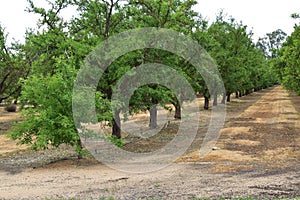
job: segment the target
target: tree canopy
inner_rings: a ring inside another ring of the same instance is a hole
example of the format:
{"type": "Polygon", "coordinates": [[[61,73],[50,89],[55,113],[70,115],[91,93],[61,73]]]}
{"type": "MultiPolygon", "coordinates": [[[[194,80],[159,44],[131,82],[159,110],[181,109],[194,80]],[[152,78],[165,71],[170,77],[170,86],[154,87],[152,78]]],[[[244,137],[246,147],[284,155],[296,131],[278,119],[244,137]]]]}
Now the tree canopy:
{"type": "MultiPolygon", "coordinates": [[[[300,96],[300,28],[299,24],[295,24],[294,29],[294,30],[291,35],[287,37],[287,40],[283,43],[282,47],[278,52],[279,56],[278,57],[274,62],[275,62],[274,67],[278,75],[279,81],[288,89],[297,92],[300,96]]],[[[299,15],[295,14],[292,16],[296,19],[300,18],[299,17],[299,15]]]]}

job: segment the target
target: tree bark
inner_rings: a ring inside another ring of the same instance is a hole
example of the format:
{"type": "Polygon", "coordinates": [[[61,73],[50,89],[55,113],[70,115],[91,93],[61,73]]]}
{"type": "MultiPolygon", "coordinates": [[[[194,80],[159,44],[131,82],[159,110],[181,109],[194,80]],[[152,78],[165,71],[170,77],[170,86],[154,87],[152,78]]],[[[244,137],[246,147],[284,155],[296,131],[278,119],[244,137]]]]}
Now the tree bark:
{"type": "Polygon", "coordinates": [[[214,94],[213,106],[217,106],[218,104],[218,98],[217,94],[214,94]]]}
{"type": "Polygon", "coordinates": [[[239,98],[239,95],[238,90],[235,94],[235,97],[238,98],[239,98]]]}
{"type": "Polygon", "coordinates": [[[174,118],[177,119],[181,119],[181,107],[179,102],[178,101],[174,104],[175,108],[175,113],[174,118]]]}
{"type": "Polygon", "coordinates": [[[157,128],[157,107],[158,106],[154,105],[149,109],[150,115],[150,121],[149,125],[150,129],[154,129],[157,128]]]}
{"type": "Polygon", "coordinates": [[[247,88],[246,93],[247,96],[248,94],[249,96],[250,92],[247,88]]]}
{"type": "MultiPolygon", "coordinates": [[[[77,143],[77,144],[80,149],[80,152],[83,148],[83,145],[80,138],[79,140],[78,138],[77,143]]],[[[77,156],[78,159],[82,159],[83,157],[81,153],[79,152],[77,156]]]]}
{"type": "Polygon", "coordinates": [[[204,105],[204,109],[207,110],[209,109],[209,97],[205,96],[203,97],[205,98],[204,105]]]}
{"type": "Polygon", "coordinates": [[[225,104],[226,100],[226,94],[223,94],[221,104],[225,104]]]}
{"type": "Polygon", "coordinates": [[[151,101],[153,104],[150,108],[149,110],[150,114],[150,120],[149,125],[150,129],[154,129],[157,128],[157,105],[158,101],[154,98],[153,97],[151,101]]]}
{"type": "Polygon", "coordinates": [[[231,93],[227,93],[227,102],[230,102],[231,100],[231,93]]]}
{"type": "Polygon", "coordinates": [[[120,139],[121,137],[121,124],[120,115],[120,111],[118,110],[119,111],[115,111],[113,120],[112,135],[116,136],[116,138],[120,139]]]}

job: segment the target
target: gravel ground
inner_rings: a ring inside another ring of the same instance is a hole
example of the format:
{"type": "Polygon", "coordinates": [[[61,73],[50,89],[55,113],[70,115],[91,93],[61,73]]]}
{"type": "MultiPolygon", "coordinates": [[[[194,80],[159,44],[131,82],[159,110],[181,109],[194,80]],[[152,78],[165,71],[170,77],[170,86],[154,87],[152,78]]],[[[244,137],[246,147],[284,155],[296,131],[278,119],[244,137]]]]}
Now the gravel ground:
{"type": "Polygon", "coordinates": [[[206,163],[184,163],[172,165],[160,171],[149,174],[142,174],[136,175],[123,173],[108,168],[100,164],[92,164],[87,161],[79,163],[73,160],[66,160],[37,169],[31,169],[21,173],[13,175],[8,175],[0,172],[1,178],[0,199],[46,199],[66,199],[70,198],[83,199],[97,199],[101,198],[128,199],[176,199],[209,198],[213,199],[224,198],[251,197],[260,199],[265,198],[269,199],[280,198],[293,198],[300,197],[299,165],[292,168],[280,169],[269,169],[261,167],[244,171],[221,173],[216,173],[209,170],[212,164],[206,163]]]}

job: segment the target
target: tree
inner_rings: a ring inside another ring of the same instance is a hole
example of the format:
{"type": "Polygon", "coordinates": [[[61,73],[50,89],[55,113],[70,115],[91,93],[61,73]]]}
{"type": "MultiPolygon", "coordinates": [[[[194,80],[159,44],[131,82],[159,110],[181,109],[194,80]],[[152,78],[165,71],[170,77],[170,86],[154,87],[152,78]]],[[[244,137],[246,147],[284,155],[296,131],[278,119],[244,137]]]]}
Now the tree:
{"type": "MultiPolygon", "coordinates": [[[[140,27],[149,27],[166,28],[174,30],[187,35],[191,35],[196,22],[195,19],[199,15],[191,9],[197,2],[193,0],[174,0],[170,1],[164,0],[160,1],[138,0],[129,0],[127,7],[127,12],[130,17],[129,21],[137,28],[140,27]]],[[[181,105],[184,99],[178,99],[173,95],[167,96],[168,91],[163,87],[154,85],[144,88],[144,89],[148,88],[148,94],[152,94],[155,96],[148,98],[149,105],[148,109],[150,113],[150,120],[149,127],[155,128],[157,124],[156,120],[157,118],[157,113],[156,104],[160,104],[164,107],[165,102],[171,102],[175,108],[175,118],[180,119],[181,117],[181,105]],[[157,92],[150,92],[155,91],[157,92]]],[[[191,65],[187,65],[184,61],[168,52],[161,51],[156,49],[146,49],[141,52],[142,62],[137,64],[148,63],[163,63],[181,72],[186,78],[190,79],[189,75],[186,70],[187,66],[191,67],[191,65]]],[[[145,101],[147,99],[141,98],[145,101]]],[[[138,103],[133,105],[139,105],[138,103]]]]}
{"type": "Polygon", "coordinates": [[[277,58],[278,56],[278,52],[281,47],[283,42],[286,40],[287,34],[283,31],[280,29],[278,29],[270,33],[267,33],[265,37],[259,39],[256,45],[260,49],[264,52],[267,59],[273,58],[277,58]]]}
{"type": "Polygon", "coordinates": [[[21,144],[31,144],[33,149],[40,149],[47,148],[51,145],[56,147],[63,143],[69,144],[76,147],[79,152],[81,152],[82,146],[73,121],[72,106],[72,90],[78,67],[81,63],[78,63],[78,58],[82,57],[82,46],[71,39],[66,31],[67,24],[63,19],[59,17],[59,12],[70,4],[66,1],[62,1],[58,0],[53,3],[49,1],[51,8],[48,10],[36,7],[31,0],[30,3],[29,11],[41,15],[39,25],[44,27],[35,32],[33,31],[27,33],[26,43],[23,50],[26,51],[24,59],[28,60],[31,72],[27,79],[24,81],[20,99],[23,105],[27,105],[22,111],[23,121],[15,126],[12,132],[11,137],[19,140],[21,144]]]}
{"type": "Polygon", "coordinates": [[[19,96],[21,91],[21,86],[20,81],[28,76],[30,70],[26,64],[22,54],[18,49],[21,45],[17,44],[13,44],[10,48],[6,43],[7,43],[6,39],[7,35],[4,28],[0,24],[0,82],[0,104],[3,100],[12,99],[16,100],[19,96]]]}
{"type": "MultiPolygon", "coordinates": [[[[25,46],[19,46],[20,54],[6,53],[4,46],[2,51],[4,67],[12,63],[23,63],[30,72],[29,76],[24,76],[20,100],[24,106],[22,113],[24,120],[16,126],[11,135],[15,139],[19,139],[21,143],[31,144],[36,149],[59,145],[65,143],[76,147],[79,152],[83,149],[76,127],[79,123],[109,121],[112,128],[112,135],[116,138],[121,138],[121,114],[127,112],[125,102],[118,102],[113,99],[113,95],[119,89],[115,86],[121,78],[129,73],[129,78],[136,79],[135,72],[140,66],[152,63],[168,65],[174,71],[161,70],[158,78],[166,83],[172,80],[172,74],[179,73],[180,77],[184,77],[189,83],[197,93],[205,95],[205,109],[208,109],[210,95],[216,96],[221,94],[218,74],[207,72],[212,78],[210,87],[206,86],[204,79],[189,62],[188,58],[183,58],[165,50],[147,48],[135,50],[119,57],[111,63],[103,72],[95,87],[95,106],[77,105],[76,101],[72,101],[73,87],[80,67],[93,57],[93,49],[108,38],[125,30],[144,27],[168,28],[195,39],[209,51],[216,61],[225,81],[227,91],[224,95],[230,100],[230,94],[235,91],[248,90],[263,83],[254,82],[251,78],[259,79],[266,72],[261,51],[257,50],[251,42],[251,34],[247,32],[246,26],[232,21],[225,21],[220,18],[209,28],[204,20],[191,9],[197,2],[193,0],[163,0],[159,1],[141,0],[130,0],[123,2],[119,0],[106,0],[100,1],[88,0],[84,1],[74,0],[56,0],[48,1],[50,9],[36,7],[30,0],[28,11],[38,14],[40,18],[37,30],[27,31],[25,46]],[[59,14],[70,5],[77,7],[78,15],[70,21],[65,21],[59,14]],[[74,121],[72,109],[75,103],[78,108],[88,111],[86,115],[86,121],[74,121]],[[21,55],[16,58],[10,55],[21,55]],[[97,119],[92,118],[96,113],[97,119]],[[207,90],[212,87],[213,91],[207,90]]],[[[133,94],[129,102],[129,114],[148,110],[150,114],[149,126],[154,129],[157,125],[157,104],[169,110],[167,104],[172,103],[175,108],[175,118],[181,118],[182,103],[191,99],[190,94],[186,91],[181,91],[179,96],[164,86],[156,83],[159,81],[140,86],[133,94]]],[[[90,71],[83,75],[93,79],[99,71],[90,71]]],[[[76,98],[80,98],[81,102],[85,100],[84,91],[78,91],[76,98]]],[[[104,59],[115,53],[111,50],[103,53],[104,59]]],[[[144,74],[146,78],[151,78],[151,71],[144,74]]],[[[90,86],[88,82],[84,82],[85,86],[90,86]]],[[[128,87],[133,82],[127,81],[128,87]]]]}
{"type": "Polygon", "coordinates": [[[288,37],[282,48],[281,48],[279,53],[280,57],[276,62],[275,67],[276,70],[281,82],[286,88],[290,90],[295,91],[299,94],[300,94],[300,56],[299,51],[300,53],[300,27],[299,25],[295,25],[293,33],[288,37]]]}
{"type": "MultiPolygon", "coordinates": [[[[217,49],[220,49],[220,44],[211,34],[208,29],[208,25],[206,21],[200,18],[197,21],[196,25],[195,30],[192,35],[193,39],[197,41],[201,47],[205,49],[210,55],[213,55],[213,52],[217,52],[217,49]]],[[[206,83],[203,77],[193,77],[194,87],[195,91],[199,94],[203,95],[204,99],[204,109],[207,110],[209,109],[209,103],[211,96],[206,83]]],[[[216,106],[217,104],[217,97],[220,92],[221,91],[215,90],[214,91],[212,95],[214,96],[214,100],[213,105],[216,106]]],[[[213,77],[212,73],[210,77],[213,77]]],[[[217,88],[217,82],[215,87],[217,88]]],[[[193,71],[192,74],[194,74],[193,71]]]]}
{"type": "MultiPolygon", "coordinates": [[[[226,91],[223,95],[221,103],[229,102],[231,99],[231,94],[236,92],[236,97],[240,97],[244,95],[250,94],[253,90],[257,90],[271,85],[275,83],[274,74],[270,65],[266,60],[262,49],[255,45],[252,40],[252,32],[247,30],[247,26],[242,24],[242,22],[238,23],[232,17],[227,19],[225,15],[221,12],[217,17],[215,22],[206,30],[197,31],[197,39],[199,43],[204,45],[204,46],[213,58],[218,66],[220,72],[225,86],[226,91]]],[[[208,109],[210,95],[204,87],[203,93],[205,98],[205,108],[208,109]]],[[[217,105],[217,98],[220,93],[216,89],[213,94],[214,100],[213,105],[217,105]]]]}
{"type": "MultiPolygon", "coordinates": [[[[81,44],[87,45],[87,44],[93,47],[107,39],[108,37],[127,29],[128,25],[125,19],[125,14],[123,10],[123,6],[121,5],[119,0],[94,1],[90,0],[86,1],[73,0],[71,4],[78,6],[78,16],[72,20],[70,29],[72,37],[81,44]]],[[[114,85],[119,78],[123,75],[125,71],[129,69],[127,64],[120,59],[107,68],[100,81],[97,89],[100,94],[103,94],[103,98],[111,101],[114,85]]],[[[117,138],[121,138],[120,116],[120,110],[115,110],[114,116],[110,108],[105,106],[107,110],[102,109],[105,107],[98,105],[97,111],[98,119],[101,120],[110,121],[110,125],[112,126],[112,134],[117,138]]]]}
{"type": "Polygon", "coordinates": [[[247,27],[242,24],[235,23],[235,19],[231,18],[227,21],[224,17],[222,13],[220,13],[215,22],[209,27],[208,32],[214,40],[218,43],[217,48],[211,48],[210,52],[213,58],[215,59],[222,77],[226,90],[226,94],[223,94],[223,98],[222,103],[225,103],[226,97],[228,102],[230,101],[230,95],[234,92],[238,91],[240,86],[242,85],[241,81],[243,80],[247,81],[246,65],[242,62],[246,59],[247,55],[248,48],[251,43],[251,33],[247,33],[247,27]]]}

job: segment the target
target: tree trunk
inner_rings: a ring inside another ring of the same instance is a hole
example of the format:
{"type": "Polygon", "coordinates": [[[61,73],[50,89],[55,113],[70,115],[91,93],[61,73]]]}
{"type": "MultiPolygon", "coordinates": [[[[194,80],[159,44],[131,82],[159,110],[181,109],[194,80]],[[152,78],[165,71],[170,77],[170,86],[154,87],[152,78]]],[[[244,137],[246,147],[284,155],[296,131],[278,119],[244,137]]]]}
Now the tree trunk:
{"type": "Polygon", "coordinates": [[[207,110],[209,109],[209,97],[204,96],[205,99],[204,104],[204,109],[207,110]]]}
{"type": "Polygon", "coordinates": [[[158,106],[154,105],[150,108],[149,113],[150,111],[150,121],[149,125],[150,129],[154,129],[157,128],[157,107],[158,106]]]}
{"type": "Polygon", "coordinates": [[[231,100],[231,93],[227,93],[227,102],[230,102],[231,100]]]}
{"type": "Polygon", "coordinates": [[[112,135],[119,139],[121,138],[121,124],[120,115],[120,111],[118,110],[119,111],[115,111],[113,120],[112,135]]]}
{"type": "MultiPolygon", "coordinates": [[[[79,149],[80,147],[80,151],[83,149],[83,145],[80,138],[79,140],[78,138],[77,143],[79,149]]],[[[81,153],[82,152],[79,152],[77,156],[78,159],[82,159],[83,157],[81,153]]]]}
{"type": "Polygon", "coordinates": [[[218,104],[218,95],[216,94],[214,94],[213,106],[217,106],[218,104]]]}
{"type": "Polygon", "coordinates": [[[221,104],[225,104],[226,98],[226,94],[223,94],[221,104]]]}
{"type": "Polygon", "coordinates": [[[246,95],[249,95],[250,93],[248,89],[246,91],[246,95]]]}
{"type": "Polygon", "coordinates": [[[242,95],[242,91],[239,91],[239,96],[241,99],[242,95]]]}
{"type": "Polygon", "coordinates": [[[235,94],[235,97],[238,98],[239,98],[239,95],[238,90],[235,94]]]}
{"type": "Polygon", "coordinates": [[[150,114],[150,120],[149,125],[150,129],[154,129],[157,128],[157,105],[158,101],[154,98],[153,97],[151,101],[153,104],[150,108],[149,110],[150,114]]]}
{"type": "Polygon", "coordinates": [[[181,119],[181,107],[179,102],[178,101],[174,104],[175,108],[175,113],[174,118],[177,119],[181,119]]]}

